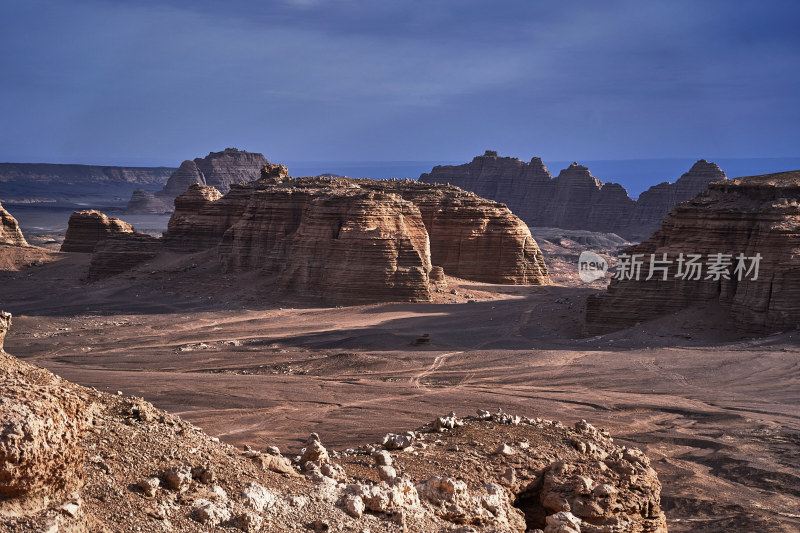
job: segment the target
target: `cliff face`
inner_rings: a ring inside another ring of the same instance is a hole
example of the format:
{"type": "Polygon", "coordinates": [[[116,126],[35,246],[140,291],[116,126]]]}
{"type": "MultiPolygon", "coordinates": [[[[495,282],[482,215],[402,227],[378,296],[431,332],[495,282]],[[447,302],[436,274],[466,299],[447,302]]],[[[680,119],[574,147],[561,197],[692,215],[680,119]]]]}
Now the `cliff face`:
{"type": "Polygon", "coordinates": [[[675,183],[665,182],[651,187],[640,195],[630,221],[630,226],[633,230],[638,227],[645,228],[640,234],[640,238],[645,238],[649,236],[644,234],[659,227],[662,221],[675,205],[691,199],[707,188],[710,183],[726,179],[725,173],[715,164],[699,159],[686,174],[685,172],[675,183]]]}
{"type": "Polygon", "coordinates": [[[166,248],[189,253],[218,246],[224,270],[261,270],[279,277],[279,285],[293,292],[346,298],[428,300],[430,296],[429,273],[434,265],[443,268],[445,274],[480,281],[515,284],[545,284],[549,282],[542,254],[524,223],[499,204],[453,187],[404,181],[359,180],[343,178],[287,178],[285,169],[265,168],[263,180],[249,184],[233,186],[230,192],[216,201],[206,198],[207,189],[196,185],[176,199],[176,209],[164,239],[166,248]]]}
{"type": "Polygon", "coordinates": [[[27,243],[24,237],[17,221],[10,213],[3,208],[2,204],[0,204],[0,244],[3,244],[15,246],[27,246],[27,243]]]}
{"type": "Polygon", "coordinates": [[[60,249],[63,252],[72,252],[91,253],[99,242],[113,235],[132,233],[134,228],[129,224],[117,218],[110,218],[96,210],[75,211],[70,217],[66,234],[60,249]]]}
{"type": "Polygon", "coordinates": [[[739,329],[745,332],[778,331],[796,327],[800,319],[800,267],[796,261],[800,246],[800,171],[741,178],[712,183],[707,190],[690,201],[680,204],[668,215],[659,231],[646,241],[624,251],[630,256],[638,254],[643,263],[640,279],[613,279],[606,293],[588,298],[586,311],[587,331],[597,333],[621,329],[695,304],[716,301],[729,310],[739,329]],[[651,253],[660,260],[667,254],[666,272],[656,270],[652,279],[648,280],[651,253]],[[700,274],[688,267],[689,254],[699,254],[700,274]],[[685,262],[678,263],[681,253],[685,262]]]}
{"type": "Polygon", "coordinates": [[[173,202],[176,197],[184,192],[193,184],[208,185],[223,193],[229,192],[231,184],[253,181],[259,177],[261,169],[268,163],[261,153],[251,153],[233,148],[228,148],[222,151],[209,153],[205,158],[184,161],[180,166],[170,177],[163,189],[155,193],[155,198],[158,202],[140,202],[133,205],[129,204],[127,211],[131,213],[148,213],[155,209],[161,209],[161,203],[166,204],[169,212],[173,210],[173,202]]]}
{"type": "Polygon", "coordinates": [[[573,163],[554,179],[538,157],[527,163],[515,158],[499,157],[496,152],[488,151],[482,156],[475,157],[472,162],[457,166],[436,166],[430,173],[422,174],[418,181],[429,183],[448,183],[504,203],[529,226],[556,227],[567,229],[584,229],[599,232],[614,232],[628,239],[637,240],[645,238],[658,228],[663,217],[677,203],[690,198],[704,189],[709,183],[726,177],[714,163],[699,161],[674,184],[664,183],[654,187],[642,194],[639,201],[632,200],[622,186],[614,183],[603,183],[592,175],[586,167],[573,163]]]}
{"type": "Polygon", "coordinates": [[[549,282],[542,253],[527,226],[504,205],[478,196],[457,187],[396,180],[358,180],[359,185],[371,189],[398,194],[418,207],[430,240],[431,264],[442,267],[445,274],[471,280],[503,284],[545,284],[549,282]]]}

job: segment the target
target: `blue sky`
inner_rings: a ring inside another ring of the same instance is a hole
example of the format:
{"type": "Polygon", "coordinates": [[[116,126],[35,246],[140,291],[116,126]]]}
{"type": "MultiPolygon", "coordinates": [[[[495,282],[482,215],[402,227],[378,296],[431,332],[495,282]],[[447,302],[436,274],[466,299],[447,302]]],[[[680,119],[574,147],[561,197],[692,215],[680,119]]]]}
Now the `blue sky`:
{"type": "Polygon", "coordinates": [[[232,0],[226,1],[0,0],[0,161],[31,161],[177,165],[180,161],[230,146],[262,152],[271,160],[465,161],[489,148],[526,159],[536,155],[551,160],[799,156],[800,106],[800,2],[761,0],[570,1],[382,0],[232,0]]]}

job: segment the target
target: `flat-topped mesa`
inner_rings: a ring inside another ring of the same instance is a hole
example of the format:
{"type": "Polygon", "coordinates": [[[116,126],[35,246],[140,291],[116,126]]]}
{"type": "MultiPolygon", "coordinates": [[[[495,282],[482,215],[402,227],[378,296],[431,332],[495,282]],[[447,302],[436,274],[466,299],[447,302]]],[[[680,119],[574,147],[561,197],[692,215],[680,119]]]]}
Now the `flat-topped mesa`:
{"type": "Polygon", "coordinates": [[[606,293],[588,298],[586,312],[586,328],[591,333],[602,333],[628,327],[693,305],[716,301],[729,311],[739,330],[748,333],[761,333],[795,328],[800,322],[800,266],[795,259],[800,253],[800,171],[716,181],[710,184],[707,191],[675,207],[665,220],[660,230],[645,242],[624,250],[631,258],[635,253],[643,264],[639,279],[612,280],[606,293]],[[658,269],[650,281],[646,280],[652,255],[662,261],[665,253],[669,262],[656,265],[668,267],[666,274],[658,269]],[[700,254],[696,270],[686,265],[690,254],[700,254]],[[679,278],[679,266],[688,274],[679,278]]]}
{"type": "Polygon", "coordinates": [[[74,212],[70,217],[66,234],[60,249],[63,252],[72,252],[91,253],[99,242],[113,235],[132,233],[134,228],[128,223],[116,218],[111,218],[96,210],[83,210],[74,212]]]}
{"type": "MultiPolygon", "coordinates": [[[[218,246],[224,270],[262,270],[280,276],[283,285],[297,291],[301,285],[288,278],[311,279],[311,272],[332,287],[336,286],[332,276],[348,279],[344,271],[371,269],[376,287],[369,298],[385,294],[378,287],[389,287],[398,300],[428,300],[430,289],[428,275],[433,265],[443,268],[445,274],[484,282],[518,284],[549,284],[542,254],[527,227],[503,205],[450,186],[423,184],[413,181],[315,177],[289,178],[284,167],[270,166],[264,170],[262,179],[257,182],[233,186],[229,194],[194,211],[180,208],[184,196],[175,201],[179,208],[173,216],[164,242],[169,249],[188,253],[218,246]],[[303,270],[283,264],[302,261],[303,256],[313,262],[303,270]],[[386,272],[396,271],[401,283],[386,277],[386,272]],[[415,287],[397,289],[409,282],[415,287]],[[337,261],[343,262],[338,272],[337,261]]],[[[199,194],[199,188],[186,192],[187,196],[199,194]]]]}
{"type": "Polygon", "coordinates": [[[534,157],[528,164],[516,158],[498,156],[496,151],[487,151],[484,155],[475,157],[470,163],[456,166],[438,166],[420,176],[419,181],[430,183],[448,183],[504,203],[531,227],[553,227],[617,233],[627,239],[636,240],[644,239],[657,230],[664,215],[678,203],[689,199],[703,190],[710,182],[725,178],[724,174],[715,164],[700,160],[675,183],[662,183],[643,193],[638,201],[632,200],[621,184],[605,183],[594,177],[585,166],[574,163],[553,178],[539,157],[534,157]]]}
{"type": "MultiPolygon", "coordinates": [[[[191,185],[198,184],[212,186],[223,193],[227,193],[233,184],[252,181],[258,179],[262,168],[269,164],[263,155],[259,153],[252,153],[234,148],[227,148],[223,151],[210,153],[205,157],[184,161],[180,166],[170,177],[163,189],[153,194],[156,198],[168,206],[168,211],[173,211],[173,202],[175,198],[187,190],[191,185]]],[[[129,205],[127,211],[131,213],[149,212],[153,207],[148,203],[129,205]]]]}
{"type": "Polygon", "coordinates": [[[28,246],[28,244],[24,237],[17,220],[0,204],[0,244],[15,246],[28,246]]]}

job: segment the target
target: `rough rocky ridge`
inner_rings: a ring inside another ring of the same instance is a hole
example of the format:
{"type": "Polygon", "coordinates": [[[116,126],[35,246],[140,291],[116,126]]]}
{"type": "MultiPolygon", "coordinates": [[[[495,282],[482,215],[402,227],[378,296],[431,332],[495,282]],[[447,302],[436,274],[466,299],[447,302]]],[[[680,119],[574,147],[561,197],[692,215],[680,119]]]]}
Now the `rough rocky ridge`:
{"type": "Polygon", "coordinates": [[[0,204],[0,244],[4,244],[14,246],[27,246],[27,243],[24,237],[17,221],[8,211],[3,208],[2,204],[0,204]]]}
{"type": "Polygon", "coordinates": [[[128,223],[117,218],[111,218],[96,210],[83,210],[74,212],[70,217],[66,234],[61,247],[61,252],[70,252],[91,253],[99,242],[113,235],[132,233],[134,228],[128,223]]]}
{"type": "Polygon", "coordinates": [[[675,183],[661,183],[644,192],[637,201],[632,200],[621,185],[614,183],[603,183],[592,175],[586,167],[574,163],[553,178],[538,156],[526,163],[516,158],[498,156],[497,152],[488,151],[482,156],[477,156],[470,163],[456,166],[438,166],[420,176],[419,181],[429,183],[448,183],[507,204],[510,209],[530,226],[558,227],[565,229],[581,229],[599,232],[614,232],[629,240],[640,240],[648,237],[658,228],[663,217],[677,203],[689,199],[703,190],[710,182],[725,179],[725,175],[715,164],[700,160],[675,183]]]}
{"type": "MultiPolygon", "coordinates": [[[[459,418],[453,412],[404,435],[387,435],[381,442],[340,450],[326,449],[319,435],[311,434],[304,447],[286,455],[274,446],[238,449],[210,437],[184,420],[159,410],[140,398],[104,393],[72,384],[0,351],[0,410],[8,413],[0,424],[5,438],[0,445],[0,531],[284,531],[288,530],[397,532],[402,531],[548,532],[666,532],[665,517],[660,508],[660,483],[648,460],[639,450],[616,445],[607,433],[583,421],[570,428],[553,421],[480,411],[474,417],[459,418]]],[[[5,333],[7,319],[1,314],[0,332],[5,333]]]]}
{"type": "Polygon", "coordinates": [[[716,301],[729,312],[740,331],[762,333],[796,328],[800,321],[800,268],[796,261],[800,246],[800,170],[714,182],[704,192],[674,208],[664,221],[660,230],[645,242],[624,250],[628,257],[622,278],[612,280],[606,293],[588,298],[586,308],[586,323],[589,332],[605,332],[630,326],[694,305],[716,301]],[[651,260],[668,261],[656,265],[663,266],[647,281],[651,260]],[[642,263],[638,280],[632,265],[642,263]],[[693,261],[698,267],[689,267],[690,254],[698,256],[693,261]]]}
{"type": "Polygon", "coordinates": [[[227,193],[231,185],[241,182],[247,182],[257,179],[260,175],[260,170],[268,163],[262,154],[243,151],[233,148],[227,148],[223,151],[210,153],[205,157],[184,161],[180,166],[170,177],[163,189],[155,193],[153,198],[139,193],[132,197],[127,208],[128,213],[138,213],[164,212],[162,205],[167,205],[167,211],[173,211],[173,202],[176,197],[184,192],[193,184],[199,184],[213,187],[223,193],[227,193]]]}

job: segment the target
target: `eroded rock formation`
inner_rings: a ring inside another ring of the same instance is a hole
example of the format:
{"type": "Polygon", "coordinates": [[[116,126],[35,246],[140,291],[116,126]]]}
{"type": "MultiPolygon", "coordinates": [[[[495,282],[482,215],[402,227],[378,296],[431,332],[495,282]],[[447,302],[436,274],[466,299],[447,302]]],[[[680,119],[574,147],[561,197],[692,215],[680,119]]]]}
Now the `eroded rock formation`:
{"type": "Polygon", "coordinates": [[[527,226],[504,205],[453,186],[421,183],[409,180],[357,180],[358,184],[363,187],[398,194],[418,207],[429,236],[432,264],[443,267],[445,274],[471,280],[503,284],[548,284],[547,273],[542,253],[527,226]]]}
{"type": "Polygon", "coordinates": [[[91,419],[91,407],[60,387],[59,380],[50,374],[20,362],[2,350],[2,341],[11,323],[11,315],[0,311],[0,515],[37,512],[49,505],[53,499],[67,498],[70,492],[78,490],[83,482],[83,452],[80,439],[91,419]]]}
{"type": "Polygon", "coordinates": [[[169,211],[173,211],[173,202],[176,197],[186,191],[191,185],[198,184],[210,186],[223,193],[227,193],[233,184],[252,181],[260,177],[261,169],[268,163],[262,154],[243,151],[233,148],[227,148],[220,152],[211,152],[205,157],[184,161],[180,166],[170,177],[163,189],[155,193],[153,200],[140,194],[136,203],[133,197],[126,210],[131,213],[143,213],[154,212],[161,209],[162,204],[166,205],[169,211]]]}
{"type": "MultiPolygon", "coordinates": [[[[285,167],[269,165],[258,182],[234,186],[226,196],[216,200],[214,190],[196,185],[176,199],[176,209],[165,237],[165,247],[179,252],[193,252],[218,247],[224,271],[259,270],[278,277],[278,285],[291,291],[332,298],[383,300],[429,300],[429,273],[434,265],[443,268],[445,274],[480,281],[515,284],[543,284],[549,281],[541,252],[524,224],[504,206],[453,187],[405,181],[358,180],[343,178],[288,178],[285,167]]],[[[439,272],[434,283],[441,285],[439,272]]]]}
{"type": "Polygon", "coordinates": [[[60,250],[64,252],[72,252],[91,253],[99,242],[113,235],[132,233],[134,228],[128,223],[116,218],[111,218],[96,210],[75,211],[70,217],[66,234],[60,250]]]}
{"type": "Polygon", "coordinates": [[[616,445],[607,433],[583,421],[570,428],[554,421],[478,411],[478,416],[459,418],[453,412],[404,435],[388,435],[380,442],[339,451],[326,449],[319,435],[311,434],[304,447],[284,456],[277,447],[237,449],[210,437],[182,419],[159,410],[140,398],[114,395],[74,385],[0,351],[0,523],[1,531],[90,531],[111,523],[121,531],[148,530],[166,523],[172,531],[229,531],[233,527],[246,531],[282,532],[291,529],[376,532],[477,530],[522,533],[526,531],[666,533],[666,521],[660,506],[661,485],[647,457],[637,449],[616,445]]]}
{"type": "Polygon", "coordinates": [[[125,209],[127,213],[148,214],[160,214],[169,213],[173,211],[172,207],[153,194],[143,189],[136,189],[133,193],[125,209]]]}
{"type": "Polygon", "coordinates": [[[645,242],[624,250],[628,257],[624,266],[626,279],[612,280],[606,293],[588,298],[586,314],[587,329],[591,332],[601,333],[634,325],[695,304],[716,301],[729,310],[739,329],[746,332],[778,331],[796,327],[800,322],[800,267],[796,260],[800,249],[800,171],[745,177],[712,183],[705,192],[675,207],[663,222],[661,229],[645,242]],[[654,263],[658,268],[648,281],[650,258],[663,262],[665,253],[667,263],[654,263]],[[638,281],[632,268],[634,257],[642,264],[638,281]],[[693,261],[698,267],[689,267],[690,253],[699,256],[693,261]]]}
{"type": "Polygon", "coordinates": [[[482,156],[475,157],[471,163],[455,166],[439,166],[420,176],[419,181],[429,183],[448,183],[506,204],[510,209],[530,226],[555,227],[566,229],[583,229],[598,232],[613,232],[630,240],[645,239],[658,228],[663,217],[677,203],[688,199],[705,189],[710,182],[725,178],[724,174],[715,164],[700,160],[675,183],[662,183],[644,192],[638,201],[632,200],[620,184],[602,182],[593,176],[586,167],[573,163],[554,179],[538,157],[527,163],[516,158],[500,157],[493,151],[488,151],[482,156]]]}
{"type": "Polygon", "coordinates": [[[700,159],[674,183],[664,182],[653,186],[641,193],[636,203],[635,209],[630,221],[631,228],[641,227],[646,229],[640,233],[640,238],[646,238],[659,227],[664,218],[677,204],[691,199],[707,188],[710,183],[726,179],[725,173],[715,164],[700,159]]]}
{"type": "Polygon", "coordinates": [[[27,243],[24,237],[17,221],[10,213],[3,208],[2,204],[0,204],[0,244],[4,244],[14,246],[27,246],[27,243]]]}

